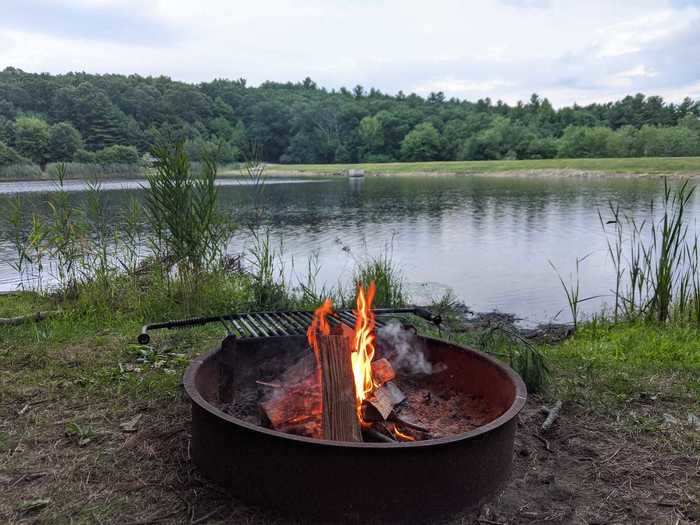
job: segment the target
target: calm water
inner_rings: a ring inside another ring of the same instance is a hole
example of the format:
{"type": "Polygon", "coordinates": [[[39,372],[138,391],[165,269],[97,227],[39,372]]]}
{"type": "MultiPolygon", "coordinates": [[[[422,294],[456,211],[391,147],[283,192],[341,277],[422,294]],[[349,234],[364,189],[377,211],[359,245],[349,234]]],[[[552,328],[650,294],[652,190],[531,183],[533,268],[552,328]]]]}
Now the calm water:
{"type": "MultiPolygon", "coordinates": [[[[448,290],[479,312],[492,309],[514,313],[530,322],[549,321],[567,306],[559,280],[547,261],[552,261],[566,278],[573,271],[576,257],[591,254],[581,267],[582,295],[607,294],[613,282],[612,268],[607,260],[605,238],[596,212],[611,200],[638,217],[647,217],[649,203],[661,196],[662,184],[658,179],[565,177],[558,178],[468,176],[343,179],[275,179],[264,189],[264,221],[270,226],[275,245],[282,243],[287,276],[294,282],[296,274],[305,274],[309,254],[318,253],[319,281],[331,284],[350,281],[354,262],[389,249],[403,270],[413,301],[424,304],[448,290]]],[[[236,180],[226,180],[220,189],[223,204],[242,225],[252,216],[252,188],[236,180]]],[[[0,183],[0,210],[5,208],[8,195],[21,191],[29,209],[45,210],[49,182],[0,183]]],[[[106,199],[116,210],[131,195],[142,196],[139,181],[109,181],[104,184],[106,199]]],[[[14,255],[5,235],[5,225],[0,240],[0,289],[14,289],[18,283],[9,265],[14,255]]],[[[77,202],[84,198],[82,182],[71,182],[72,197],[77,202]]],[[[230,251],[239,253],[245,249],[245,236],[241,233],[235,238],[230,251]]],[[[599,310],[603,299],[586,303],[587,311],[599,310]]],[[[692,215],[697,216],[700,205],[694,198],[692,215]]],[[[568,318],[565,309],[557,319],[568,318]]]]}

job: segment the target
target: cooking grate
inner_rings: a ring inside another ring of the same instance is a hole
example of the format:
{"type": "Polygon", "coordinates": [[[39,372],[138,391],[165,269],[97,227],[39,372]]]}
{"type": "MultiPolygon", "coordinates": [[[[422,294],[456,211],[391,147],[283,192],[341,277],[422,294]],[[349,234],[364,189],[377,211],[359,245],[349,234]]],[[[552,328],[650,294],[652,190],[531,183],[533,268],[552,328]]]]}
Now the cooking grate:
{"type": "MultiPolygon", "coordinates": [[[[173,329],[186,328],[218,322],[222,323],[230,334],[242,339],[272,337],[299,336],[304,336],[313,317],[313,312],[299,311],[234,313],[219,316],[201,317],[170,321],[145,325],[138,337],[138,343],[147,345],[150,341],[149,331],[161,329],[173,329]]],[[[388,315],[401,314],[413,314],[423,318],[439,326],[441,322],[440,316],[434,315],[425,308],[416,307],[391,309],[374,309],[377,327],[382,327],[385,323],[379,317],[388,315]]],[[[343,324],[351,327],[355,327],[356,317],[352,310],[339,310],[332,316],[327,317],[332,325],[343,324]]]]}

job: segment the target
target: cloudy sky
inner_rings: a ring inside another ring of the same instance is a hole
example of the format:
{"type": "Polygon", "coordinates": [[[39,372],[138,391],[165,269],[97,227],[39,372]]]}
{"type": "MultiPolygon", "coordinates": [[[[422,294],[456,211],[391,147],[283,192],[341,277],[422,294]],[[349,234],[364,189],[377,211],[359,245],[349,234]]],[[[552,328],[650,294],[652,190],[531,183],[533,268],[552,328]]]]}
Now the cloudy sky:
{"type": "Polygon", "coordinates": [[[360,84],[393,94],[400,90],[425,95],[432,91],[472,100],[486,96],[511,102],[528,98],[533,91],[549,98],[556,105],[612,100],[631,93],[659,94],[671,100],[700,96],[700,0],[597,1],[517,0],[469,1],[441,0],[0,0],[0,69],[11,65],[28,71],[59,73],[77,70],[98,73],[111,72],[169,76],[180,81],[197,82],[220,78],[246,78],[248,82],[300,80],[307,76],[329,89],[360,84]]]}

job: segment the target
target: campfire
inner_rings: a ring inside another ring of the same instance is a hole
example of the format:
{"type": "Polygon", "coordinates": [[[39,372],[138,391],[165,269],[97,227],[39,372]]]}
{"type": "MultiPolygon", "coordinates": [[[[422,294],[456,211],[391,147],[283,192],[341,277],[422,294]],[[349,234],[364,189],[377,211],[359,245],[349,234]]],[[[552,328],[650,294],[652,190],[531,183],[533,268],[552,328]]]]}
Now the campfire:
{"type": "MultiPolygon", "coordinates": [[[[309,352],[271,381],[260,379],[255,382],[260,387],[262,424],[274,430],[325,440],[353,442],[405,442],[420,441],[445,435],[452,429],[464,431],[496,418],[499,414],[484,400],[472,396],[457,400],[464,414],[456,419],[447,413],[448,424],[435,416],[436,412],[450,412],[459,408],[451,400],[455,393],[434,388],[425,372],[434,372],[426,362],[422,374],[405,366],[403,375],[397,373],[389,357],[400,358],[394,338],[386,337],[379,343],[388,357],[377,357],[378,336],[375,315],[372,307],[376,289],[373,282],[367,287],[358,287],[354,315],[354,327],[341,322],[329,298],[315,311],[306,331],[309,352]],[[419,378],[425,384],[418,386],[419,378]]],[[[408,333],[404,335],[404,353],[413,352],[416,356],[419,349],[405,348],[409,344],[419,345],[419,341],[408,333]]]]}
{"type": "Polygon", "coordinates": [[[516,418],[525,401],[525,386],[514,372],[491,357],[447,341],[421,336],[408,323],[412,314],[437,323],[437,317],[418,307],[388,310],[373,308],[375,286],[359,287],[353,310],[337,309],[327,299],[314,312],[298,311],[241,313],[145,326],[142,335],[145,339],[148,330],[214,322],[223,323],[229,332],[219,348],[194,360],[185,374],[184,387],[192,402],[191,459],[205,475],[229,488],[241,500],[303,515],[311,515],[336,522],[383,519],[403,522],[462,510],[495,493],[506,482],[511,468],[516,418]],[[368,472],[390,473],[391,482],[367,483],[368,472]]]}

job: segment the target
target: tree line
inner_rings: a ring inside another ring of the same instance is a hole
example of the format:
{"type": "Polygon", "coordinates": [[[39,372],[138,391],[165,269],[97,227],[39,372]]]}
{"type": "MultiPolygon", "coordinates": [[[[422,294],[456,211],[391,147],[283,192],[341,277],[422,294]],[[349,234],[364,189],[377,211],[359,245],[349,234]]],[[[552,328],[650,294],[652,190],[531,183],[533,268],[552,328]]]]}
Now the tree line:
{"type": "Polygon", "coordinates": [[[323,163],[600,157],[687,156],[700,155],[700,102],[687,98],[680,103],[667,103],[660,97],[635,94],[614,102],[556,108],[535,93],[526,101],[511,105],[486,98],[474,102],[446,97],[441,91],[425,97],[401,92],[391,95],[359,86],[329,90],[319,87],[309,78],[297,83],[264,82],[258,87],[248,86],[245,79],[232,80],[220,79],[194,85],[160,77],[131,75],[72,73],[58,75],[28,73],[10,66],[0,73],[0,165],[28,161],[44,166],[47,162],[134,163],[159,142],[183,142],[190,159],[199,160],[206,151],[216,150],[221,162],[235,162],[245,157],[247,145],[257,144],[265,161],[280,163],[323,163]]]}

